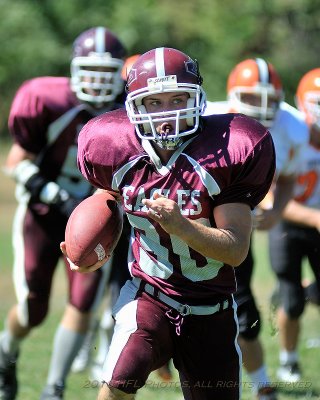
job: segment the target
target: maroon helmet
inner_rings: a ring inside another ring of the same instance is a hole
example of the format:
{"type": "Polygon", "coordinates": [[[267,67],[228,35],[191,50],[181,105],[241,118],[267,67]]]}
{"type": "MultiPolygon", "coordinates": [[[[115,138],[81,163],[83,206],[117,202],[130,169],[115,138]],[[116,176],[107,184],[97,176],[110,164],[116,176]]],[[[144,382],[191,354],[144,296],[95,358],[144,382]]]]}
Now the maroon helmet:
{"type": "Polygon", "coordinates": [[[139,57],[133,65],[129,73],[127,81],[127,94],[126,107],[129,119],[135,125],[136,131],[139,137],[150,140],[155,140],[160,147],[174,149],[181,143],[181,137],[194,133],[199,128],[199,117],[203,114],[206,103],[206,96],[201,86],[202,82],[197,63],[184,53],[178,50],[170,48],[158,48],[151,50],[139,57]],[[188,93],[190,97],[187,104],[187,108],[181,110],[158,112],[160,113],[147,113],[143,103],[143,99],[151,94],[157,94],[163,92],[179,92],[188,93]],[[175,131],[167,135],[165,140],[157,134],[154,124],[154,122],[165,122],[169,120],[174,121],[175,131]],[[179,127],[179,120],[186,119],[190,129],[180,132],[179,127]]]}
{"type": "Polygon", "coordinates": [[[123,91],[124,82],[121,76],[122,69],[126,52],[125,48],[118,38],[110,31],[103,27],[94,27],[80,34],[74,42],[71,65],[71,85],[72,89],[80,100],[98,105],[102,105],[106,103],[113,102],[118,95],[123,91]]]}

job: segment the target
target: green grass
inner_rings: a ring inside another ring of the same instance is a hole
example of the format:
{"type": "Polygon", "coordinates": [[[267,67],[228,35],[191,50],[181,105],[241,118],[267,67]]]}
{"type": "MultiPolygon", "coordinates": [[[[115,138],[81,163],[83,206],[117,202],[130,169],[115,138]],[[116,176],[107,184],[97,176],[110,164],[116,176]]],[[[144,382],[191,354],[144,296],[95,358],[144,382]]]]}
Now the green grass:
{"type": "MultiPolygon", "coordinates": [[[[62,314],[66,298],[65,278],[63,269],[60,265],[56,273],[49,317],[41,326],[33,331],[29,338],[23,344],[19,364],[19,370],[18,374],[20,385],[18,400],[38,400],[46,379],[53,338],[56,327],[62,314]]],[[[263,325],[261,337],[265,350],[265,357],[269,372],[273,381],[276,382],[275,375],[278,363],[278,342],[277,329],[273,314],[269,311],[268,301],[274,282],[274,278],[270,270],[267,253],[267,239],[265,233],[255,233],[254,248],[256,263],[253,285],[256,296],[263,318],[263,325]]],[[[302,329],[299,349],[304,375],[303,380],[300,385],[288,387],[279,387],[279,400],[304,399],[320,400],[320,383],[319,379],[320,363],[320,348],[308,349],[307,344],[308,339],[320,338],[320,325],[319,312],[315,307],[308,305],[302,319],[302,329]]],[[[16,204],[14,197],[14,186],[10,179],[1,174],[0,191],[0,266],[1,270],[0,289],[0,327],[2,328],[8,308],[15,303],[15,297],[11,277],[12,252],[11,245],[11,226],[12,218],[16,204]]],[[[183,399],[180,389],[178,377],[175,370],[173,382],[166,384],[160,381],[155,373],[150,375],[147,386],[140,390],[136,400],[179,400],[183,399]]],[[[65,400],[95,400],[97,393],[97,383],[89,380],[87,373],[75,374],[71,373],[68,380],[65,400]]],[[[0,166],[2,166],[8,146],[0,142],[0,166]]],[[[243,400],[251,400],[251,391],[244,387],[243,394],[243,400]]],[[[243,380],[245,384],[248,380],[244,373],[243,380]]]]}

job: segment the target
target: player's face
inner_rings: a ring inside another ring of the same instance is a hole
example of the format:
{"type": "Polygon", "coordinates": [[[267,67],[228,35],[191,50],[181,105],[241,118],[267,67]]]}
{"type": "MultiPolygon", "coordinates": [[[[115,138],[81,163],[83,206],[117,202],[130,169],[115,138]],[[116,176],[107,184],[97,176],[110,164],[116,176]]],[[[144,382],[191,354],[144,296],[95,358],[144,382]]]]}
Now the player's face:
{"type": "MultiPolygon", "coordinates": [[[[159,93],[148,96],[143,99],[143,103],[146,109],[147,113],[156,113],[170,111],[174,111],[183,109],[187,108],[187,102],[190,94],[183,92],[166,92],[164,93],[159,93]]],[[[168,120],[167,122],[163,122],[156,123],[155,121],[155,126],[158,133],[162,134],[174,132],[175,128],[174,121],[168,120]]],[[[186,119],[179,119],[179,130],[183,131],[187,129],[187,124],[186,119]]]]}
{"type": "Polygon", "coordinates": [[[263,104],[263,99],[261,95],[260,94],[252,93],[243,93],[245,92],[241,93],[241,101],[246,104],[259,107],[266,106],[269,108],[277,108],[279,103],[279,98],[275,96],[268,95],[267,101],[267,105],[263,104]]]}
{"type": "MultiPolygon", "coordinates": [[[[88,83],[88,87],[84,89],[84,92],[93,96],[99,96],[101,91],[99,84],[113,84],[113,74],[116,73],[116,69],[109,67],[88,67],[82,69],[90,71],[90,75],[87,75],[82,78],[83,82],[88,83]],[[95,85],[98,85],[96,89],[95,90],[95,85]]],[[[111,95],[111,89],[106,91],[106,95],[111,95]]]]}

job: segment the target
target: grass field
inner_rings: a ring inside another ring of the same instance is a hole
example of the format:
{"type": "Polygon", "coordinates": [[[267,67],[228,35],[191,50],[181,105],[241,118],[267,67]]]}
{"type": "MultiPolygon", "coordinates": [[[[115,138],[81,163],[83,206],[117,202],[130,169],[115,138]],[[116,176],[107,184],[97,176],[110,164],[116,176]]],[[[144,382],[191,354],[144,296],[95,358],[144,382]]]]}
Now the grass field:
{"type": "MultiPolygon", "coordinates": [[[[34,330],[29,338],[23,344],[19,364],[18,376],[20,384],[20,389],[18,400],[38,400],[44,383],[45,383],[54,332],[63,311],[66,290],[64,272],[60,266],[57,271],[55,278],[50,314],[42,326],[34,330]]],[[[263,327],[261,336],[265,349],[266,362],[272,379],[276,384],[275,374],[277,369],[278,353],[278,346],[277,329],[274,319],[274,315],[269,311],[268,299],[274,283],[274,278],[269,267],[266,244],[266,235],[262,233],[254,233],[254,249],[256,260],[256,266],[253,285],[255,294],[263,316],[263,327]]],[[[299,352],[300,351],[304,377],[299,384],[287,386],[279,383],[279,400],[302,399],[320,399],[320,383],[319,379],[320,363],[320,347],[308,348],[309,339],[320,339],[320,324],[319,311],[313,306],[309,305],[304,313],[299,352]]],[[[11,278],[12,253],[11,246],[11,224],[16,202],[14,198],[14,186],[10,179],[1,173],[0,198],[0,266],[1,270],[0,287],[0,324],[1,330],[4,323],[6,313],[15,300],[14,291],[11,278]]],[[[147,385],[137,394],[137,400],[183,400],[176,373],[173,381],[167,384],[161,382],[155,374],[151,375],[147,385]]],[[[95,400],[97,392],[97,382],[90,381],[86,373],[72,374],[68,378],[65,400],[95,400]]],[[[247,387],[249,383],[245,373],[243,379],[243,400],[250,400],[252,397],[247,387]]],[[[0,142],[0,166],[2,166],[9,145],[0,142]]]]}

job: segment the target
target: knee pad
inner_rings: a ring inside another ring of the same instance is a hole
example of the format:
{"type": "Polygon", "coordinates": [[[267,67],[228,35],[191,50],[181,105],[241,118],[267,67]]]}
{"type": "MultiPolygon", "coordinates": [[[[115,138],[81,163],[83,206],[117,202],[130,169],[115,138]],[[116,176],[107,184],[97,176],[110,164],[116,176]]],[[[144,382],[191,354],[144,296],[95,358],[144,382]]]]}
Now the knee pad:
{"type": "Polygon", "coordinates": [[[260,314],[257,308],[253,299],[246,302],[239,306],[237,312],[239,323],[239,333],[244,339],[249,340],[253,340],[257,338],[259,334],[261,327],[261,323],[260,314]]]}
{"type": "Polygon", "coordinates": [[[316,282],[314,282],[305,287],[304,291],[306,300],[315,305],[320,306],[320,292],[318,286],[316,282]]]}
{"type": "Polygon", "coordinates": [[[303,299],[296,297],[298,298],[293,298],[287,299],[287,300],[283,305],[284,310],[285,312],[290,318],[295,319],[299,318],[302,314],[304,310],[305,304],[305,303],[304,299],[303,299]]]}

